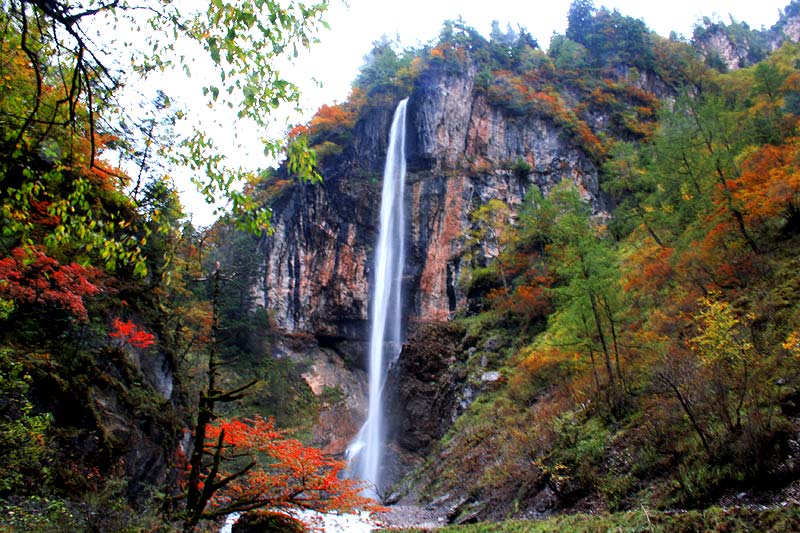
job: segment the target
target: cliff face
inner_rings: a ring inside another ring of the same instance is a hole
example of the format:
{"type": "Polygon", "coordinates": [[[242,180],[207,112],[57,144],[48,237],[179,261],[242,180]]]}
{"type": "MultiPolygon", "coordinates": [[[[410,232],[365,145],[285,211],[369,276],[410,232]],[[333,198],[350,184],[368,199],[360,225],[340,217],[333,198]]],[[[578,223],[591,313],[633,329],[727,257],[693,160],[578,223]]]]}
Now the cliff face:
{"type": "MultiPolygon", "coordinates": [[[[546,191],[564,179],[576,183],[598,212],[607,206],[598,185],[598,169],[583,151],[570,143],[559,128],[548,118],[509,119],[474,88],[474,71],[455,76],[434,69],[424,74],[409,99],[407,143],[408,172],[406,198],[410,237],[406,273],[408,316],[429,320],[447,319],[467,298],[458,282],[463,269],[464,235],[470,226],[469,211],[494,198],[515,207],[534,183],[546,191]],[[520,158],[533,169],[523,177],[510,169],[520,158]]],[[[264,281],[256,290],[263,305],[270,310],[278,328],[290,333],[308,332],[356,365],[362,360],[368,308],[373,244],[377,237],[382,167],[392,112],[396,101],[368,110],[356,126],[355,140],[346,160],[325,171],[322,186],[295,185],[273,204],[275,233],[262,242],[264,281]]]]}
{"type": "Polygon", "coordinates": [[[800,14],[795,6],[786,6],[790,8],[782,14],[778,22],[768,29],[751,29],[745,24],[732,21],[730,26],[720,22],[714,23],[707,22],[705,27],[693,38],[693,43],[696,49],[713,64],[718,62],[730,71],[753,65],[762,59],[769,53],[779,48],[786,42],[797,43],[800,39],[800,14]]]}
{"type": "MultiPolygon", "coordinates": [[[[471,68],[457,75],[433,68],[422,74],[409,98],[406,139],[408,168],[406,199],[409,237],[405,278],[407,320],[445,321],[468,300],[459,282],[466,265],[465,252],[466,234],[471,226],[470,211],[494,198],[514,208],[533,184],[546,191],[564,179],[576,184],[598,212],[607,207],[598,182],[599,171],[590,157],[574,144],[554,121],[544,116],[507,117],[502,110],[491,105],[486,95],[475,88],[476,72],[471,68]],[[530,171],[521,173],[512,169],[521,160],[530,171]]],[[[353,142],[346,152],[323,163],[323,185],[292,185],[272,202],[275,234],[263,239],[260,248],[263,267],[262,283],[253,289],[260,304],[268,309],[278,330],[290,335],[311,335],[325,351],[327,362],[312,360],[320,369],[338,365],[328,358],[339,357],[348,367],[365,369],[370,287],[373,264],[373,247],[377,237],[383,165],[393,110],[402,95],[383,95],[362,112],[353,132],[353,142]]],[[[342,452],[354,429],[350,423],[330,429],[335,433],[323,442],[330,451],[342,452]]],[[[305,348],[293,355],[299,357],[321,352],[305,348]]],[[[353,409],[347,408],[347,419],[353,418],[353,409]]],[[[441,434],[437,429],[428,438],[441,434]]]]}
{"type": "Polygon", "coordinates": [[[435,71],[428,73],[411,96],[409,104],[409,176],[412,248],[408,265],[410,314],[426,320],[445,320],[466,303],[466,295],[458,284],[464,265],[465,234],[471,226],[469,213],[494,198],[514,207],[520,203],[528,189],[534,184],[547,191],[562,180],[569,180],[577,185],[596,210],[604,210],[606,203],[599,189],[598,170],[582,151],[565,139],[562,131],[549,119],[542,117],[507,118],[500,109],[491,106],[484,94],[475,92],[472,74],[454,78],[435,71]],[[532,170],[523,175],[510,169],[520,159],[532,170]]]}

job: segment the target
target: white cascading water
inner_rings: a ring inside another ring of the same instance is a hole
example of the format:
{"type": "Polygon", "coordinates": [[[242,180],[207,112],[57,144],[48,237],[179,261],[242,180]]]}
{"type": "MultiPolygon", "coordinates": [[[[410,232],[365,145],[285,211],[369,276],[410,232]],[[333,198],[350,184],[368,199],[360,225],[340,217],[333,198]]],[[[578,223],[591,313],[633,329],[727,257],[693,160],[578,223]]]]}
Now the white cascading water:
{"type": "Polygon", "coordinates": [[[375,266],[371,306],[371,327],[369,349],[369,366],[368,413],[366,421],[347,451],[350,472],[352,476],[370,482],[376,497],[381,488],[380,469],[384,453],[385,437],[382,391],[389,365],[399,354],[402,344],[402,308],[401,293],[403,272],[405,236],[404,197],[406,167],[405,154],[405,127],[407,98],[398,104],[392,122],[383,180],[379,234],[375,258],[375,266]]]}

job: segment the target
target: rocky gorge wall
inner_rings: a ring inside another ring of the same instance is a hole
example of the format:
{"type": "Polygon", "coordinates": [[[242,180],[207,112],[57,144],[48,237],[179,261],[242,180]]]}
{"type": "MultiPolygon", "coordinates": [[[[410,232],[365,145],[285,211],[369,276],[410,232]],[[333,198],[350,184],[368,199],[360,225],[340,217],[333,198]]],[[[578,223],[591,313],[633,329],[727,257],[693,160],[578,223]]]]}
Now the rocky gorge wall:
{"type": "MultiPolygon", "coordinates": [[[[432,67],[421,75],[409,97],[408,112],[406,208],[409,234],[405,274],[406,318],[411,321],[445,321],[466,304],[467,294],[459,282],[467,265],[465,254],[466,235],[471,226],[470,211],[495,198],[513,207],[520,203],[529,187],[536,185],[546,191],[565,179],[576,184],[597,212],[607,207],[600,189],[597,168],[585,151],[574,145],[555,122],[546,116],[508,117],[502,109],[491,105],[485,93],[475,89],[475,68],[456,74],[432,67]],[[528,163],[530,171],[523,174],[511,170],[517,161],[528,163]]],[[[389,93],[370,100],[354,127],[352,145],[344,154],[322,164],[324,181],[321,185],[294,184],[272,202],[274,233],[262,240],[258,251],[262,268],[261,282],[253,288],[259,304],[268,309],[276,329],[288,336],[312,337],[328,357],[337,356],[345,365],[314,364],[307,383],[337,382],[340,378],[325,374],[325,368],[355,369],[364,395],[368,312],[374,243],[377,237],[382,171],[391,118],[395,105],[404,95],[389,93]]],[[[354,430],[349,422],[327,436],[318,435],[318,444],[341,453],[349,439],[341,433],[354,430]]],[[[352,401],[338,414],[349,420],[365,416],[357,410],[367,404],[361,399],[352,401]]],[[[295,357],[319,351],[305,349],[295,357]]],[[[351,382],[348,393],[359,395],[351,382]]]]}
{"type": "MultiPolygon", "coordinates": [[[[407,157],[406,215],[408,233],[404,282],[407,322],[444,322],[470,303],[463,281],[466,270],[493,255],[490,243],[468,243],[468,234],[473,225],[470,212],[494,199],[505,202],[513,213],[531,187],[539,187],[545,194],[562,180],[574,183],[597,215],[606,215],[613,207],[601,189],[599,159],[563,119],[535,108],[520,114],[503,107],[487,90],[485,74],[469,59],[455,68],[448,61],[431,62],[418,74],[410,91],[390,85],[372,87],[340,152],[321,157],[322,185],[292,183],[272,198],[274,233],[262,239],[256,251],[261,268],[260,282],[251,288],[257,302],[269,311],[275,331],[288,338],[301,337],[315,346],[287,352],[290,357],[309,360],[313,370],[306,377],[309,386],[347,382],[347,394],[354,397],[347,405],[332,406],[323,416],[344,416],[348,424],[332,425],[329,438],[319,432],[317,444],[340,453],[365,415],[367,344],[370,288],[373,265],[373,247],[377,237],[383,167],[394,108],[400,100],[408,96],[406,149],[407,157]]],[[[655,72],[622,63],[608,65],[598,86],[602,97],[628,95],[629,101],[621,103],[645,122],[654,118],[654,100],[674,97],[675,89],[655,72]]],[[[619,109],[594,107],[586,93],[581,97],[568,73],[558,91],[568,117],[579,107],[590,134],[606,133],[624,138],[631,132],[612,131],[620,121],[619,109]]],[[[742,62],[744,48],[734,50],[721,24],[707,28],[706,39],[692,43],[701,55],[719,54],[732,68],[742,62]]],[[[800,17],[793,6],[768,33],[770,50],[786,41],[797,42],[800,17]]],[[[395,416],[414,418],[412,412],[399,412],[395,416]]]]}
{"type": "MultiPolygon", "coordinates": [[[[409,99],[407,152],[408,166],[406,199],[410,238],[406,271],[407,309],[409,316],[427,320],[446,320],[466,299],[458,281],[463,268],[464,235],[471,225],[469,211],[495,198],[513,206],[518,204],[534,183],[546,191],[564,179],[575,183],[597,211],[607,206],[599,187],[597,168],[581,149],[570,143],[555,124],[547,118],[507,119],[501,110],[491,106],[484,95],[474,92],[474,72],[452,77],[433,70],[421,79],[409,99]],[[523,178],[510,169],[521,158],[533,169],[523,178]]],[[[370,111],[356,126],[354,147],[348,161],[323,174],[325,181],[320,185],[296,185],[273,204],[275,233],[262,241],[263,283],[255,289],[262,304],[270,311],[278,328],[289,333],[308,333],[335,349],[349,361],[359,364],[368,313],[373,244],[377,236],[382,166],[393,103],[370,111]]]]}

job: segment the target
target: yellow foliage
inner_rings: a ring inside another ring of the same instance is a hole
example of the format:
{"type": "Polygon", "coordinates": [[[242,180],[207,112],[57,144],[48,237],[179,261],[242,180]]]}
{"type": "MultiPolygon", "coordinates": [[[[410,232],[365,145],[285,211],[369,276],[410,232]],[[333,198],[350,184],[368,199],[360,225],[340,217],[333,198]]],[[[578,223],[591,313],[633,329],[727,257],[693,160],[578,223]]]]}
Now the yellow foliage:
{"type": "Polygon", "coordinates": [[[800,330],[795,330],[790,333],[785,341],[782,346],[791,353],[790,354],[796,358],[800,359],[800,330]]]}
{"type": "Polygon", "coordinates": [[[714,294],[703,298],[699,301],[701,308],[696,317],[700,324],[700,333],[690,340],[690,345],[702,363],[709,366],[721,362],[736,364],[744,362],[752,355],[753,345],[744,334],[740,321],[734,314],[732,306],[727,301],[715,299],[714,294]]]}

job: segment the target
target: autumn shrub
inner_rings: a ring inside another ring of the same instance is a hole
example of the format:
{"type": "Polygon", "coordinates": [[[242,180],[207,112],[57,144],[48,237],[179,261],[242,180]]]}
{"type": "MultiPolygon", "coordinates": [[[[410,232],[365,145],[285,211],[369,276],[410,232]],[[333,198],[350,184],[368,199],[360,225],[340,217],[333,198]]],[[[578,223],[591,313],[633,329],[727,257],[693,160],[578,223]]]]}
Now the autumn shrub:
{"type": "Polygon", "coordinates": [[[518,361],[509,379],[509,394],[517,401],[525,403],[532,403],[552,387],[569,382],[575,370],[573,354],[568,353],[554,347],[543,347],[532,345],[522,349],[517,355],[518,361]]]}
{"type": "Polygon", "coordinates": [[[467,68],[469,63],[469,56],[467,50],[458,43],[443,40],[433,48],[430,51],[429,63],[433,68],[452,76],[463,75],[467,68]]]}
{"type": "Polygon", "coordinates": [[[115,317],[112,321],[112,328],[108,335],[123,344],[126,344],[139,349],[147,349],[151,347],[155,344],[155,336],[151,333],[144,331],[131,321],[124,321],[115,317]]]}
{"type": "Polygon", "coordinates": [[[513,76],[511,73],[503,71],[496,71],[493,73],[494,81],[488,88],[487,93],[489,103],[502,109],[512,116],[521,117],[527,115],[533,108],[532,104],[527,100],[528,89],[519,78],[513,76]]]}

